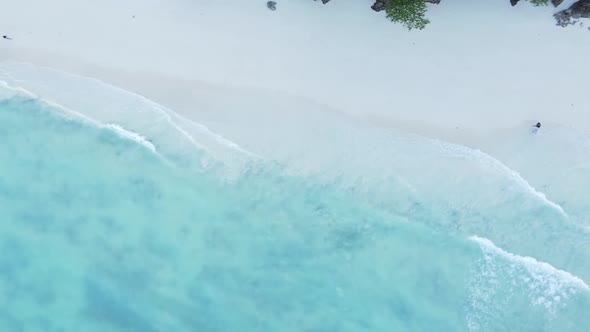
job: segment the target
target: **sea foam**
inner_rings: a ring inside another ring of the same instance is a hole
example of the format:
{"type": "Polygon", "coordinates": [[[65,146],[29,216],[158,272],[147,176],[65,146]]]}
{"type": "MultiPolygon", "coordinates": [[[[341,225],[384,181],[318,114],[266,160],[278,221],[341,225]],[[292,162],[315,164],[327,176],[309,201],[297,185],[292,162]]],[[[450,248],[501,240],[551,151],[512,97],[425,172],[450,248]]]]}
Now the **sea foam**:
{"type": "MultiPolygon", "coordinates": [[[[0,255],[0,266],[11,267],[11,285],[21,285],[19,280],[32,280],[60,294],[67,293],[83,300],[62,306],[42,303],[45,288],[28,290],[17,301],[39,312],[47,312],[56,325],[69,320],[53,318],[79,312],[91,313],[78,326],[92,326],[96,317],[124,330],[130,328],[187,331],[208,329],[274,331],[300,330],[302,326],[291,322],[306,322],[308,329],[326,329],[326,322],[339,331],[408,329],[420,331],[465,329],[462,304],[467,303],[467,327],[483,329],[496,321],[513,324],[489,330],[508,330],[527,326],[536,329],[554,321],[567,322],[577,311],[588,311],[583,295],[587,295],[586,274],[587,233],[576,231],[558,209],[542,199],[542,193],[503,164],[482,152],[401,133],[393,133],[326,116],[317,120],[296,102],[297,113],[274,113],[275,118],[250,127],[231,117],[227,128],[213,122],[184,118],[152,102],[91,80],[83,80],[95,100],[76,95],[55,100],[42,82],[24,80],[28,85],[41,87],[33,93],[17,84],[24,81],[13,78],[10,93],[28,97],[2,103],[2,125],[19,131],[1,130],[6,146],[0,152],[7,176],[0,181],[0,210],[11,222],[1,224],[7,237],[0,245],[13,241],[15,245],[2,247],[12,255],[0,255]],[[231,156],[252,160],[262,155],[264,159],[227,183],[214,172],[195,172],[182,168],[174,172],[147,153],[125,142],[129,140],[163,156],[210,155],[231,163],[231,156]],[[71,271],[72,262],[81,267],[62,284],[61,277],[46,282],[39,274],[48,265],[56,271],[71,271]],[[39,252],[59,252],[60,261],[29,253],[21,247],[43,247],[39,252]],[[12,262],[13,253],[20,255],[17,261],[31,262],[24,271],[12,262]],[[227,309],[237,302],[244,304],[232,312],[232,320],[227,320],[227,309]],[[259,137],[241,136],[226,128],[252,132],[259,137]],[[62,118],[71,118],[94,124],[88,127],[62,118]],[[66,117],[49,116],[45,105],[66,117]],[[488,239],[503,240],[501,249],[488,239]],[[194,320],[194,311],[208,314],[194,320]],[[465,242],[465,234],[479,234],[469,240],[465,242]],[[264,126],[275,132],[265,136],[264,126]]],[[[255,109],[243,108],[240,113],[256,122],[255,109]]],[[[71,77],[58,75],[51,78],[72,87],[71,77]]],[[[12,309],[8,312],[26,323],[26,315],[12,309]]],[[[573,321],[585,323],[582,315],[573,321]]]]}
{"type": "Polygon", "coordinates": [[[525,268],[528,273],[532,276],[530,285],[532,290],[536,290],[545,287],[544,291],[549,295],[556,293],[562,289],[568,287],[574,287],[586,290],[590,289],[588,285],[580,278],[566,271],[560,270],[545,262],[541,262],[531,257],[517,255],[506,251],[496,246],[491,240],[482,237],[472,236],[468,239],[478,244],[484,253],[499,256],[506,259],[512,263],[517,264],[525,268]]]}
{"type": "Polygon", "coordinates": [[[80,119],[97,126],[105,127],[139,143],[154,152],[161,146],[171,159],[189,158],[193,155],[198,155],[194,165],[211,164],[207,159],[212,158],[228,166],[232,165],[237,168],[249,159],[259,157],[245,150],[237,144],[210,130],[204,125],[188,119],[165,107],[140,95],[111,85],[96,79],[67,73],[49,68],[38,67],[25,63],[2,63],[0,67],[0,83],[3,88],[11,90],[15,93],[39,100],[80,119]]]}
{"type": "Polygon", "coordinates": [[[567,271],[558,269],[548,263],[539,261],[535,258],[517,255],[498,247],[489,239],[477,236],[468,237],[482,249],[483,257],[476,263],[471,280],[468,285],[470,292],[466,318],[469,329],[473,331],[497,329],[513,310],[526,317],[537,308],[542,308],[542,314],[550,321],[554,320],[560,312],[564,310],[569,300],[581,292],[588,294],[589,287],[583,280],[567,271]],[[528,298],[528,303],[523,303],[521,298],[528,298]]]}

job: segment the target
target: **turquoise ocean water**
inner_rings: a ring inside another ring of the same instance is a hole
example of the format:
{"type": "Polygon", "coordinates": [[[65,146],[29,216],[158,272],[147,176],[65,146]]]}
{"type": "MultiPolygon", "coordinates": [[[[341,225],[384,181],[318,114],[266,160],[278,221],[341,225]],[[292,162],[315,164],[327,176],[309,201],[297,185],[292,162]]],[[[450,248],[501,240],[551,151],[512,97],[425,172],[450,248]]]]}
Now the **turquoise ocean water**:
{"type": "MultiPolygon", "coordinates": [[[[101,125],[66,113],[64,109],[33,96],[6,93],[0,105],[0,331],[391,331],[586,331],[590,325],[590,280],[589,237],[584,208],[571,204],[563,197],[555,203],[501,169],[495,177],[479,166],[466,166],[453,174],[454,165],[468,165],[474,158],[432,156],[441,163],[424,168],[424,174],[410,184],[392,180],[381,182],[376,191],[346,179],[346,172],[336,179],[325,174],[293,173],[285,163],[249,157],[225,162],[212,156],[226,155],[205,145],[188,150],[173,145],[173,139],[130,134],[121,127],[101,125]],[[436,181],[427,170],[438,166],[451,181],[436,181]],[[429,184],[433,188],[429,195],[416,195],[416,191],[429,184]],[[464,205],[441,204],[439,196],[464,205]]],[[[405,140],[396,146],[423,154],[430,150],[430,141],[405,140]]],[[[424,157],[407,152],[401,160],[424,157]]],[[[435,150],[448,156],[450,152],[438,146],[435,150]]]]}

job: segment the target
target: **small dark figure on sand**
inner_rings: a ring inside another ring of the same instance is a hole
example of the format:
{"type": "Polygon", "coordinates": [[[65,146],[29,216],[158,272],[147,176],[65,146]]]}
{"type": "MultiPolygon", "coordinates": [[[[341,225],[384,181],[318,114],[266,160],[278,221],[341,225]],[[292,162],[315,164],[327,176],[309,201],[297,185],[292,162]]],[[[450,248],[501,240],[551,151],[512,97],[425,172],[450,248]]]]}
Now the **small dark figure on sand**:
{"type": "Polygon", "coordinates": [[[532,132],[534,134],[538,134],[541,127],[541,123],[539,122],[537,122],[536,125],[535,124],[532,132]]]}
{"type": "Polygon", "coordinates": [[[8,37],[10,36],[4,35],[2,37],[3,39],[12,40],[12,38],[8,37]]]}
{"type": "Polygon", "coordinates": [[[268,1],[267,4],[267,8],[273,11],[276,10],[276,4],[278,4],[274,1],[268,1]]]}

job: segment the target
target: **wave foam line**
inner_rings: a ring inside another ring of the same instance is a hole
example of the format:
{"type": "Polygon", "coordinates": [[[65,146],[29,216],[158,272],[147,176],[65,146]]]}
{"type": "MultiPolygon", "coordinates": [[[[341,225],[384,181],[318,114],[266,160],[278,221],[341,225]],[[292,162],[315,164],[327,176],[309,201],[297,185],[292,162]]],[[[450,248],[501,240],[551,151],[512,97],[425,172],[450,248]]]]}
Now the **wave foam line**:
{"type": "Polygon", "coordinates": [[[108,84],[98,80],[100,82],[112,88],[132,95],[142,100],[165,116],[166,120],[177,130],[183,133],[188,138],[194,141],[194,138],[178,125],[171,117],[175,117],[186,123],[188,123],[196,127],[202,132],[211,137],[218,143],[225,146],[251,157],[262,158],[262,157],[243,148],[236,143],[212,131],[206,126],[178,114],[172,110],[157,103],[143,96],[108,84]]]}
{"type": "MultiPolygon", "coordinates": [[[[229,148],[251,157],[263,158],[243,148],[236,143],[212,131],[207,126],[184,117],[172,110],[142,95],[110,84],[99,79],[65,72],[49,67],[40,67],[50,71],[54,72],[60,75],[68,76],[77,79],[81,79],[91,81],[115,91],[138,99],[158,112],[172,127],[178,131],[194,145],[198,148],[208,150],[203,145],[198,143],[191,134],[187,132],[184,128],[176,122],[173,118],[177,118],[183,122],[188,123],[195,127],[205,135],[213,138],[216,142],[229,148]]],[[[29,63],[19,63],[22,65],[35,66],[29,63]]]]}
{"type": "Polygon", "coordinates": [[[538,261],[532,257],[524,256],[520,256],[506,251],[498,247],[489,239],[473,235],[468,239],[478,244],[484,252],[493,254],[504,258],[510,261],[510,262],[518,264],[524,267],[532,276],[549,275],[556,277],[561,282],[578,287],[585,290],[589,290],[590,288],[582,279],[566,271],[558,269],[547,263],[538,261]]]}
{"type": "Polygon", "coordinates": [[[138,143],[143,145],[149,149],[156,154],[156,150],[155,146],[144,137],[139,134],[132,131],[130,131],[124,128],[117,124],[108,124],[104,127],[110,128],[121,136],[132,140],[138,143]]]}
{"type": "Polygon", "coordinates": [[[516,171],[510,168],[497,159],[486,153],[478,149],[472,149],[464,146],[452,144],[436,140],[443,151],[449,152],[453,152],[456,156],[471,160],[475,160],[481,163],[484,163],[504,173],[527,192],[559,212],[564,218],[569,218],[564,209],[558,204],[548,199],[544,193],[537,190],[516,171]]]}
{"type": "Polygon", "coordinates": [[[0,86],[9,90],[18,92],[26,95],[34,99],[40,100],[48,105],[62,110],[69,114],[78,118],[82,121],[96,127],[111,130],[121,137],[138,143],[145,147],[155,154],[161,157],[157,151],[156,147],[144,137],[139,134],[132,131],[128,130],[117,124],[103,124],[90,117],[86,116],[84,114],[53,101],[43,98],[28,90],[21,87],[11,87],[7,82],[0,80],[0,86]]]}

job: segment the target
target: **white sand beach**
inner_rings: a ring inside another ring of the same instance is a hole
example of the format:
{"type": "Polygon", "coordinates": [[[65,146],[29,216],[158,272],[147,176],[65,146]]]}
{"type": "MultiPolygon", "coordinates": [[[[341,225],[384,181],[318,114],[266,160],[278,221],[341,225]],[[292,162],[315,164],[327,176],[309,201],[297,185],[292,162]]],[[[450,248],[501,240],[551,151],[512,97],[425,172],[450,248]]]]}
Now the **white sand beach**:
{"type": "Polygon", "coordinates": [[[442,0],[440,5],[427,4],[430,23],[423,31],[409,31],[370,9],[373,0],[276,0],[276,11],[268,10],[265,0],[14,0],[1,3],[0,38],[0,217],[0,331],[143,331],[583,331],[590,323],[590,92],[590,18],[564,28],[556,26],[553,14],[570,6],[575,0],[566,0],[558,7],[535,7],[525,0],[512,7],[509,0],[442,0]],[[543,123],[539,133],[532,133],[535,123],[543,123]]]}
{"type": "MultiPolygon", "coordinates": [[[[436,137],[456,138],[456,130],[470,133],[525,126],[537,121],[564,125],[587,131],[590,127],[590,100],[586,96],[589,69],[587,65],[590,43],[590,34],[585,27],[556,28],[551,14],[557,10],[551,6],[536,8],[526,2],[512,8],[507,1],[476,1],[449,0],[440,5],[429,6],[428,16],[432,22],[425,30],[408,32],[404,27],[390,23],[380,14],[369,10],[370,1],[338,0],[325,5],[312,1],[280,1],[275,12],[267,10],[264,1],[154,1],[95,1],[63,0],[54,2],[24,0],[5,4],[0,14],[1,32],[14,38],[0,43],[0,57],[4,60],[25,61],[99,78],[182,110],[182,103],[189,109],[192,99],[208,87],[216,89],[247,87],[257,89],[261,94],[278,92],[307,99],[335,110],[359,116],[378,123],[436,137]]],[[[559,9],[573,3],[566,0],[559,9]]]]}
{"type": "MultiPolygon", "coordinates": [[[[219,133],[246,146],[249,151],[279,160],[287,148],[294,154],[309,153],[311,143],[322,138],[305,132],[310,122],[319,128],[329,128],[331,120],[345,114],[358,122],[385,129],[393,129],[460,144],[485,151],[526,176],[531,175],[534,186],[547,186],[554,168],[536,168],[556,158],[554,153],[542,156],[544,143],[524,141],[534,123],[543,122],[542,131],[551,133],[552,128],[568,128],[584,137],[582,151],[589,151],[587,140],[590,129],[590,101],[588,97],[590,33],[586,27],[556,27],[552,14],[571,5],[574,1],[566,1],[558,8],[533,6],[525,1],[512,8],[508,1],[445,0],[439,5],[429,5],[428,14],[431,23],[424,31],[410,31],[385,19],[384,14],[370,11],[370,1],[335,0],[326,5],[313,1],[280,0],[275,11],[268,10],[264,1],[225,0],[221,1],[175,1],[139,0],[118,1],[62,0],[54,2],[23,0],[6,4],[0,14],[0,32],[14,38],[0,42],[0,61],[27,62],[101,80],[144,96],[168,107],[190,119],[205,122],[219,133]],[[522,162],[522,158],[532,158],[534,162],[522,162]]],[[[571,145],[566,141],[553,141],[560,153],[560,171],[585,164],[579,149],[559,148],[559,144],[571,145]]],[[[580,177],[574,177],[573,183],[580,183],[580,177]]]]}

